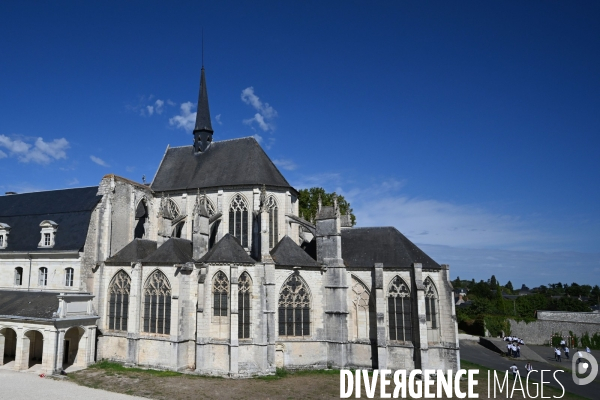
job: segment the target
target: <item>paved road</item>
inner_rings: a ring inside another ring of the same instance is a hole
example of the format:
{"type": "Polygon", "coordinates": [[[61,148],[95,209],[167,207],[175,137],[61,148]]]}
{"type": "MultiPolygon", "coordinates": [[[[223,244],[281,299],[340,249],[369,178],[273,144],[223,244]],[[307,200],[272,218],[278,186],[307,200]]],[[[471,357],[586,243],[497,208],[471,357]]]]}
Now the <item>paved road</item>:
{"type": "Polygon", "coordinates": [[[102,390],[84,387],[68,381],[60,381],[48,378],[41,378],[36,374],[28,372],[18,372],[4,369],[0,369],[0,399],[14,400],[45,399],[52,400],[56,399],[67,400],[137,400],[148,400],[143,398],[114,393],[102,390]]]}
{"type": "MultiPolygon", "coordinates": [[[[525,362],[510,360],[501,356],[497,353],[484,347],[473,341],[460,341],[460,351],[461,359],[475,363],[486,367],[492,369],[503,371],[507,370],[515,363],[519,369],[521,376],[525,375],[525,362]]],[[[571,372],[567,371],[563,373],[559,372],[555,375],[567,392],[569,392],[591,399],[597,399],[600,392],[600,385],[596,381],[584,386],[576,385],[571,378],[571,372]]],[[[553,372],[544,372],[544,382],[550,381],[548,385],[556,388],[560,390],[560,386],[554,380],[553,375],[554,371],[562,369],[551,364],[541,363],[532,363],[534,369],[542,370],[550,370],[553,372]]],[[[531,378],[537,382],[541,381],[540,373],[532,373],[531,378]]],[[[564,368],[570,368],[570,363],[567,367],[566,363],[564,368]]]]}

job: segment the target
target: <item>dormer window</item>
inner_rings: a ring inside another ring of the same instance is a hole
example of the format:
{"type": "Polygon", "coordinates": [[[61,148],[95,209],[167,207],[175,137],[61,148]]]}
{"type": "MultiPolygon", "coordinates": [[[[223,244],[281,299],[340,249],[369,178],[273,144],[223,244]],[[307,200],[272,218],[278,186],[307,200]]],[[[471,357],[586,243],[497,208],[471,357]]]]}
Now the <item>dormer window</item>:
{"type": "Polygon", "coordinates": [[[10,231],[10,227],[8,224],[4,223],[0,223],[0,249],[6,249],[8,244],[7,242],[8,240],[8,235],[10,231]]]}
{"type": "Polygon", "coordinates": [[[41,239],[37,247],[44,248],[52,248],[55,243],[55,235],[59,226],[56,222],[49,220],[45,220],[40,223],[41,231],[41,239]]]}

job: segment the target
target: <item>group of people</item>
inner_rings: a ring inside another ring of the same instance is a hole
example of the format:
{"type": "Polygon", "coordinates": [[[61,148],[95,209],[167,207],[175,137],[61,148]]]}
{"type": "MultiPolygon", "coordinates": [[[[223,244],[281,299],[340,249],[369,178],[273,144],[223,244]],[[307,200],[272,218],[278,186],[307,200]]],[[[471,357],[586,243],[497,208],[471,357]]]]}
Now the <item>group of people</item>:
{"type": "Polygon", "coordinates": [[[505,338],[504,336],[504,341],[507,341],[512,343],[516,343],[520,345],[524,345],[525,344],[523,339],[521,339],[515,336],[515,337],[510,336],[506,336],[505,338]]]}
{"type": "MultiPolygon", "coordinates": [[[[569,360],[569,353],[570,351],[564,339],[561,339],[560,343],[560,347],[555,347],[554,350],[554,357],[555,361],[560,362],[562,362],[562,352],[564,352],[565,358],[569,360]]],[[[591,354],[591,350],[586,345],[586,352],[591,354]]],[[[581,352],[582,351],[578,352],[578,364],[581,357],[581,352]]]]}
{"type": "Polygon", "coordinates": [[[517,358],[521,356],[521,345],[524,345],[524,341],[521,339],[517,337],[508,336],[504,338],[504,341],[507,341],[507,356],[517,358]]]}

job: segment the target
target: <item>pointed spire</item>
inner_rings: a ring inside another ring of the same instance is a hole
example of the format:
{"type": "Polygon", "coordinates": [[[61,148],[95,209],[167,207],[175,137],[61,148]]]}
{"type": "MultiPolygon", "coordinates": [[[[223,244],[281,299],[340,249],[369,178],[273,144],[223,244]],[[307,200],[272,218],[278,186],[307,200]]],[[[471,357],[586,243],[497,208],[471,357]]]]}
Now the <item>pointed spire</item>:
{"type": "Polygon", "coordinates": [[[196,152],[202,152],[209,148],[212,139],[213,131],[211,122],[208,99],[206,84],[205,71],[203,66],[201,72],[200,88],[197,109],[196,121],[194,131],[194,147],[196,152]]]}

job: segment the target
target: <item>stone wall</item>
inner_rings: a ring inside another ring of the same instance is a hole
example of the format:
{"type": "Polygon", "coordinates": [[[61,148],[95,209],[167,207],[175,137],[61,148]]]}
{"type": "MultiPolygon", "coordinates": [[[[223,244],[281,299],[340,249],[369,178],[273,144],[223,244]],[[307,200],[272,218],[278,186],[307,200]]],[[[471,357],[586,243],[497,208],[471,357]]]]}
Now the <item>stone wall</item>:
{"type": "Polygon", "coordinates": [[[528,344],[535,344],[539,345],[548,344],[552,335],[556,333],[560,334],[564,336],[568,336],[570,331],[579,338],[586,333],[591,336],[595,333],[600,333],[600,314],[592,312],[587,313],[573,312],[555,312],[543,311],[538,313],[538,319],[533,322],[517,322],[513,320],[509,320],[511,327],[511,334],[523,339],[528,344]]]}

